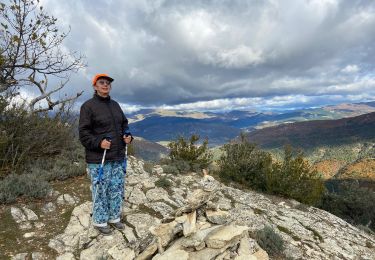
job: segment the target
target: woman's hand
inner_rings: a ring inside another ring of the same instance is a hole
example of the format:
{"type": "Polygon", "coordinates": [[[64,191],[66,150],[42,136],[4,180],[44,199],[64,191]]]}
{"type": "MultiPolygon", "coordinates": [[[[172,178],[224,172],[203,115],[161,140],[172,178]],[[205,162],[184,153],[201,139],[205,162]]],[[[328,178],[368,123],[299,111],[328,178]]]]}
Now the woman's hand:
{"type": "Polygon", "coordinates": [[[123,135],[123,139],[126,144],[129,144],[132,140],[132,136],[130,135],[125,136],[127,135],[123,135]]]}
{"type": "Polygon", "coordinates": [[[111,142],[106,139],[103,139],[100,144],[100,147],[103,149],[110,149],[111,143],[111,142]]]}

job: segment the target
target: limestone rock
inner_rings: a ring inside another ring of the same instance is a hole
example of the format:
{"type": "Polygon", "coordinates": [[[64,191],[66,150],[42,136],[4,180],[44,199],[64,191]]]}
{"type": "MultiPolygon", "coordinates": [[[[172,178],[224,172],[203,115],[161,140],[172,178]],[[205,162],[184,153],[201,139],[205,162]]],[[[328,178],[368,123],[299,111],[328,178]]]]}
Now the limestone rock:
{"type": "Polygon", "coordinates": [[[179,250],[181,249],[177,250],[171,250],[167,251],[162,254],[159,254],[152,258],[154,260],[170,260],[174,259],[183,260],[188,260],[189,258],[189,253],[183,250],[179,250]]]}
{"type": "Polygon", "coordinates": [[[244,236],[245,236],[248,230],[248,227],[244,226],[238,226],[231,225],[227,226],[223,226],[210,233],[205,240],[207,247],[214,248],[216,249],[225,247],[225,246],[230,244],[237,239],[238,240],[244,236]]]}
{"type": "Polygon", "coordinates": [[[190,235],[196,231],[196,211],[193,211],[193,212],[186,215],[186,220],[183,224],[183,233],[185,237],[190,235]]]}
{"type": "Polygon", "coordinates": [[[144,251],[135,258],[135,260],[143,260],[150,259],[151,256],[156,252],[158,248],[157,249],[157,244],[155,243],[153,243],[147,247],[144,251]]]}
{"type": "Polygon", "coordinates": [[[159,175],[163,174],[163,168],[159,165],[155,165],[152,170],[152,174],[156,174],[159,175]]]}
{"type": "Polygon", "coordinates": [[[131,249],[124,246],[124,244],[117,244],[108,250],[108,255],[112,257],[115,260],[132,260],[135,258],[135,254],[134,250],[131,249]]]}
{"type": "Polygon", "coordinates": [[[160,224],[160,220],[147,214],[145,214],[139,213],[141,214],[137,214],[127,215],[126,219],[135,229],[136,233],[138,237],[142,237],[146,236],[149,232],[149,228],[154,225],[160,224]]]}
{"type": "Polygon", "coordinates": [[[64,194],[60,195],[57,199],[57,204],[62,205],[71,205],[71,206],[76,204],[78,202],[78,198],[75,198],[69,194],[64,194]]]}
{"type": "Polygon", "coordinates": [[[12,260],[26,260],[27,258],[28,253],[20,253],[12,257],[12,260]]]}
{"type": "Polygon", "coordinates": [[[219,210],[220,211],[216,211],[208,210],[206,212],[206,216],[209,222],[213,223],[214,224],[223,224],[227,223],[230,219],[230,215],[228,212],[219,210]]]}
{"type": "Polygon", "coordinates": [[[64,254],[63,254],[59,256],[56,257],[56,260],[75,260],[75,258],[73,254],[71,253],[66,253],[64,254]]]}
{"type": "Polygon", "coordinates": [[[29,232],[31,233],[26,233],[24,234],[24,238],[30,238],[34,236],[35,234],[35,232],[29,232]]]}
{"type": "Polygon", "coordinates": [[[30,209],[26,207],[22,207],[23,210],[27,218],[27,220],[31,221],[35,221],[38,220],[38,216],[30,209]]]}
{"type": "Polygon", "coordinates": [[[34,260],[42,260],[46,259],[47,256],[43,253],[39,252],[33,252],[31,256],[32,256],[31,259],[34,260]]]}
{"type": "Polygon", "coordinates": [[[27,217],[26,216],[22,211],[22,210],[16,207],[11,207],[11,214],[16,223],[20,223],[26,221],[27,221],[27,217]]]}
{"type": "Polygon", "coordinates": [[[162,200],[167,197],[168,197],[168,193],[163,188],[159,187],[157,188],[156,188],[149,190],[146,192],[146,196],[148,200],[153,202],[154,201],[162,200]]]}
{"type": "Polygon", "coordinates": [[[163,217],[164,218],[170,217],[173,212],[173,211],[172,207],[163,202],[159,202],[159,201],[157,202],[153,202],[145,204],[145,206],[146,206],[161,214],[163,217]]]}
{"type": "Polygon", "coordinates": [[[129,202],[137,205],[147,203],[147,199],[145,195],[140,189],[136,188],[134,188],[131,193],[128,200],[129,202]]]}
{"type": "Polygon", "coordinates": [[[54,203],[50,202],[46,203],[42,208],[42,211],[45,213],[52,212],[56,210],[56,207],[54,203]]]}

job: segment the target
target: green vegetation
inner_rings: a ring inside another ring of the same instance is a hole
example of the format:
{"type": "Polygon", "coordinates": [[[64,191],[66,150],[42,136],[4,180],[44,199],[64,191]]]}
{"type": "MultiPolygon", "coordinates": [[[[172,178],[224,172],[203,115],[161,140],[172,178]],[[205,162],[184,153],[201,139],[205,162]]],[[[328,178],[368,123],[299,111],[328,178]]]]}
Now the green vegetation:
{"type": "Polygon", "coordinates": [[[272,158],[270,154],[257,148],[255,144],[249,143],[243,135],[241,137],[241,142],[226,144],[222,148],[224,152],[223,154],[218,162],[219,169],[218,174],[221,178],[227,181],[234,181],[246,186],[259,190],[264,191],[266,190],[266,177],[272,169],[272,158]]]}
{"type": "Polygon", "coordinates": [[[327,192],[323,197],[320,207],[321,208],[332,213],[337,216],[344,219],[350,223],[372,229],[375,232],[375,193],[370,189],[359,186],[359,182],[355,181],[344,181],[336,186],[335,190],[331,192],[327,192]]]}
{"type": "Polygon", "coordinates": [[[266,180],[267,192],[295,199],[306,204],[315,205],[320,201],[324,191],[324,183],[322,179],[318,174],[309,164],[301,152],[298,152],[296,156],[293,156],[293,149],[287,145],[284,150],[284,161],[274,163],[272,167],[272,171],[269,171],[266,180]]]}
{"type": "Polygon", "coordinates": [[[164,188],[168,188],[171,187],[172,183],[170,181],[167,177],[164,176],[160,178],[155,182],[155,185],[158,187],[164,188]]]}
{"type": "Polygon", "coordinates": [[[171,142],[167,145],[170,149],[169,158],[170,156],[170,167],[163,167],[167,172],[172,173],[182,173],[190,171],[198,171],[201,169],[208,167],[208,166],[212,160],[212,155],[208,148],[208,139],[204,140],[202,144],[200,145],[197,144],[200,138],[198,135],[193,134],[188,141],[182,136],[178,137],[177,140],[171,142]]]}
{"type": "Polygon", "coordinates": [[[284,248],[284,243],[280,235],[275,232],[272,227],[268,226],[266,226],[262,229],[257,231],[255,235],[255,238],[260,247],[264,249],[270,256],[275,257],[282,256],[284,248]]]}
{"type": "Polygon", "coordinates": [[[266,192],[272,194],[280,195],[297,200],[304,203],[314,205],[319,202],[324,191],[324,185],[323,181],[317,173],[304,158],[302,153],[298,153],[294,157],[292,147],[286,146],[284,150],[284,158],[282,162],[273,162],[271,154],[261,150],[254,144],[249,143],[243,135],[239,143],[226,144],[223,147],[224,152],[218,163],[219,168],[218,175],[223,179],[227,181],[233,181],[254,189],[266,192]]]}

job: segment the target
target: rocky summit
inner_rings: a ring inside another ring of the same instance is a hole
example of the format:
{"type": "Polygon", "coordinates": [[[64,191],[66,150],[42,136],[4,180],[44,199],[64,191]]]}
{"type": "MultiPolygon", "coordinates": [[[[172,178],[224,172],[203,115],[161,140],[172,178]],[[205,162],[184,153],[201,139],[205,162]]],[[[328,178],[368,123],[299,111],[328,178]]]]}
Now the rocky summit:
{"type": "Polygon", "coordinates": [[[49,240],[49,247],[57,252],[59,260],[82,259],[152,259],[156,260],[223,259],[249,260],[254,259],[272,259],[271,255],[257,243],[255,234],[266,226],[270,226],[282,239],[284,246],[281,259],[375,259],[375,237],[349,224],[343,220],[325,211],[304,205],[296,201],[265,195],[252,191],[245,191],[224,185],[216,180],[212,176],[195,173],[177,176],[164,174],[160,166],[156,166],[151,173],[145,171],[141,160],[129,157],[126,188],[126,197],[122,211],[126,227],[124,231],[114,230],[111,236],[100,236],[92,226],[89,218],[92,204],[88,201],[76,207],[64,232],[49,240]]]}

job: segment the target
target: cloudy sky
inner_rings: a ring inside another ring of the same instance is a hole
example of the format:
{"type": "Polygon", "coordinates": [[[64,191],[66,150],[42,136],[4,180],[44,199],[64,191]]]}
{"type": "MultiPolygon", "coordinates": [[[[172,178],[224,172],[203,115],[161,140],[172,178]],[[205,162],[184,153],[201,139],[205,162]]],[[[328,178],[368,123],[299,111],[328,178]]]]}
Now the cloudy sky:
{"type": "Polygon", "coordinates": [[[201,110],[244,109],[285,109],[316,106],[346,102],[357,102],[375,100],[375,1],[347,0],[173,0],[42,0],[42,4],[48,12],[57,18],[62,29],[71,26],[71,32],[64,44],[69,50],[82,52],[86,57],[87,67],[72,77],[66,90],[70,94],[83,89],[86,93],[77,101],[81,103],[92,95],[91,78],[96,73],[108,73],[115,78],[112,88],[111,96],[122,104],[126,112],[145,107],[154,107],[201,110]]]}

